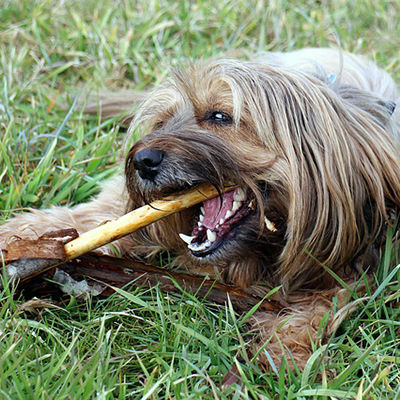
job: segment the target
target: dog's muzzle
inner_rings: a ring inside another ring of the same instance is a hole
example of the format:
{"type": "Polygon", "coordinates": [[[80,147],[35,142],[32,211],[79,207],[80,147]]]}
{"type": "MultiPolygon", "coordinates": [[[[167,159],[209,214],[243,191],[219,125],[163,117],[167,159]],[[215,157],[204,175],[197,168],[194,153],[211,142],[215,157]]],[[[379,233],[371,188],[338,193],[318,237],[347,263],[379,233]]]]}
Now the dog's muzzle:
{"type": "Polygon", "coordinates": [[[153,181],[159,172],[161,167],[162,162],[164,158],[164,152],[160,150],[150,148],[139,151],[134,155],[133,162],[134,167],[138,172],[139,176],[143,179],[149,180],[153,181]]]}

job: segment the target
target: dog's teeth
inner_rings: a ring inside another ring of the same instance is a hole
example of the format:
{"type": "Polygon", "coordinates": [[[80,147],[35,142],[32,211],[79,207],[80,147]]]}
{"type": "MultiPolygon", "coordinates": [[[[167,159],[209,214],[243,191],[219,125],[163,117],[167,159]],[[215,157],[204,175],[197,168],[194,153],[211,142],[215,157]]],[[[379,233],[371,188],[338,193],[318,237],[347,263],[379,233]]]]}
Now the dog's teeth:
{"type": "Polygon", "coordinates": [[[225,220],[229,219],[233,214],[233,212],[229,210],[226,212],[225,219],[225,220]]]}
{"type": "Polygon", "coordinates": [[[202,227],[202,225],[201,221],[198,221],[197,225],[198,223],[198,227],[202,227]]]}
{"type": "Polygon", "coordinates": [[[203,243],[199,245],[197,244],[192,244],[188,245],[188,248],[193,251],[200,251],[205,249],[211,245],[210,240],[209,242],[208,240],[203,243]]]}
{"type": "Polygon", "coordinates": [[[200,208],[201,214],[205,214],[205,210],[204,207],[202,207],[200,208]]]}
{"type": "Polygon", "coordinates": [[[207,229],[207,237],[210,242],[214,242],[216,240],[217,236],[215,232],[213,232],[209,229],[207,229]]]}
{"type": "Polygon", "coordinates": [[[198,247],[198,245],[196,244],[188,244],[188,248],[191,250],[195,251],[198,247]]]}
{"type": "Polygon", "coordinates": [[[194,248],[195,251],[199,251],[204,250],[207,246],[206,247],[206,242],[203,243],[194,248]]]}
{"type": "Polygon", "coordinates": [[[222,217],[219,222],[219,225],[223,225],[224,221],[224,220],[222,217]]]}
{"type": "Polygon", "coordinates": [[[240,201],[235,201],[233,202],[232,211],[237,211],[241,206],[242,202],[240,201]]]}
{"type": "Polygon", "coordinates": [[[201,250],[203,250],[207,248],[212,244],[207,240],[208,241],[206,241],[200,245],[198,249],[201,250]]]}
{"type": "Polygon", "coordinates": [[[204,219],[204,215],[200,214],[199,219],[201,223],[204,219]]]}
{"type": "Polygon", "coordinates": [[[240,202],[245,200],[246,196],[245,191],[241,188],[239,188],[234,191],[233,198],[235,201],[239,201],[240,202]]]}
{"type": "Polygon", "coordinates": [[[194,238],[194,236],[189,236],[182,233],[179,234],[179,235],[182,240],[189,245],[194,238]]]}

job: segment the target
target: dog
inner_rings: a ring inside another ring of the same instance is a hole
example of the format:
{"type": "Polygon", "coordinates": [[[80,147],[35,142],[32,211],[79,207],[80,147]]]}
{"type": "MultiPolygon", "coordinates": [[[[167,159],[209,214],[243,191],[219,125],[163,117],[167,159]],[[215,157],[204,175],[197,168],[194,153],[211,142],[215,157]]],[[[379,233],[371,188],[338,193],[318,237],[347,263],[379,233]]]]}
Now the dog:
{"type": "MultiPolygon", "coordinates": [[[[308,48],[288,53],[265,53],[250,61],[223,59],[198,62],[175,72],[161,86],[139,96],[144,99],[134,116],[128,135],[139,134],[139,139],[128,151],[125,163],[125,172],[103,185],[100,194],[90,202],[70,208],[60,207],[18,215],[0,227],[0,248],[5,248],[10,238],[38,236],[49,230],[73,227],[81,233],[155,199],[207,181],[219,189],[227,182],[237,185],[236,189],[151,225],[114,243],[114,250],[105,247],[100,250],[107,254],[117,249],[121,255],[148,259],[166,250],[175,255],[175,263],[197,273],[213,274],[228,283],[240,286],[250,293],[265,296],[274,287],[281,287],[274,295],[285,307],[282,313],[256,312],[249,323],[256,333],[252,348],[258,355],[260,363],[268,368],[271,359],[279,366],[283,356],[302,368],[312,353],[312,343],[322,341],[321,330],[330,335],[347,313],[332,314],[334,298],[339,311],[349,300],[350,294],[338,281],[335,276],[352,285],[365,271],[371,276],[376,269],[387,230],[400,206],[400,169],[398,145],[400,114],[396,108],[398,97],[397,86],[388,74],[363,57],[337,50],[308,48]]],[[[104,115],[116,114],[137,99],[124,93],[103,104],[104,115]]]]}

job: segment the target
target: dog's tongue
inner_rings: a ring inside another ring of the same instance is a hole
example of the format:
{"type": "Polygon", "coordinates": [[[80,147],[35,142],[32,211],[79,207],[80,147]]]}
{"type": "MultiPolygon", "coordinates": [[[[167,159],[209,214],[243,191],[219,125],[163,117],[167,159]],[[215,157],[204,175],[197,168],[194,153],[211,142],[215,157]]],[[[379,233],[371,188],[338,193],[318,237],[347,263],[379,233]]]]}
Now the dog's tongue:
{"type": "Polygon", "coordinates": [[[231,191],[224,194],[222,198],[222,206],[221,203],[221,197],[218,196],[214,198],[204,201],[203,205],[204,209],[203,216],[202,225],[211,230],[218,224],[221,219],[225,220],[225,218],[227,211],[232,210],[234,198],[234,191],[231,191]]]}

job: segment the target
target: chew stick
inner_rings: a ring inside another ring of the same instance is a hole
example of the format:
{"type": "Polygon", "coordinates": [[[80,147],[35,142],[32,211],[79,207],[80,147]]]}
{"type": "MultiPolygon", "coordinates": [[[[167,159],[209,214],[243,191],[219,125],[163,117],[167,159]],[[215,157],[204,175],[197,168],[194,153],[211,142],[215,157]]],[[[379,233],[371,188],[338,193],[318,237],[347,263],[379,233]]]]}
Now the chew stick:
{"type": "MultiPolygon", "coordinates": [[[[199,203],[209,198],[212,198],[218,195],[216,188],[208,184],[203,184],[180,194],[166,197],[165,199],[155,201],[148,205],[143,206],[113,221],[109,221],[102,225],[81,235],[77,238],[65,244],[66,260],[70,260],[129,234],[152,223],[172,214],[183,210],[199,203]]],[[[227,186],[222,191],[229,191],[235,188],[235,186],[227,186]]]]}
{"type": "MultiPolygon", "coordinates": [[[[143,206],[115,220],[109,221],[81,235],[63,246],[60,242],[54,241],[53,245],[55,249],[61,245],[62,258],[54,250],[54,256],[49,256],[48,251],[44,254],[38,244],[42,240],[21,240],[25,251],[21,252],[21,256],[15,256],[12,262],[6,266],[6,274],[8,281],[12,281],[16,280],[25,281],[43,273],[69,260],[73,259],[138,230],[148,225],[172,214],[183,210],[199,203],[207,199],[215,197],[219,194],[216,188],[208,184],[203,184],[182,193],[165,197],[164,199],[155,201],[148,205],[143,206]],[[31,247],[30,251],[31,255],[27,256],[26,249],[31,247]]],[[[222,189],[223,192],[233,190],[236,186],[228,186],[222,189]]],[[[13,247],[13,241],[9,246],[9,251],[13,247]]],[[[2,284],[0,279],[0,289],[2,284]]]]}

